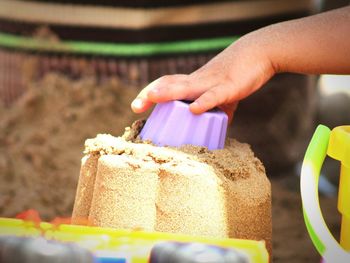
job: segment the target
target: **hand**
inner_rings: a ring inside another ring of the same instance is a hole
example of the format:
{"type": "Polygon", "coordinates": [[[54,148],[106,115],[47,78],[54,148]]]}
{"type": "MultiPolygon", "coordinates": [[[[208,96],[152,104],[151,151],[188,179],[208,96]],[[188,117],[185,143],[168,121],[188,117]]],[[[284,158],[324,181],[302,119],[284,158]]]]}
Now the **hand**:
{"type": "Polygon", "coordinates": [[[194,114],[200,114],[217,106],[227,113],[229,120],[232,120],[233,114],[240,100],[246,97],[262,86],[274,73],[273,67],[265,53],[262,46],[260,46],[253,40],[258,36],[252,35],[247,35],[233,44],[202,67],[189,75],[181,74],[164,76],[156,80],[151,83],[141,91],[131,105],[134,112],[139,113],[143,112],[152,106],[153,103],[158,103],[173,100],[191,100],[190,109],[194,114]]]}
{"type": "Polygon", "coordinates": [[[184,99],[195,101],[190,105],[190,109],[194,114],[199,114],[217,106],[224,110],[231,119],[239,101],[257,90],[277,72],[289,72],[309,74],[321,74],[325,73],[342,74],[350,74],[350,36],[349,32],[350,16],[350,6],[312,16],[271,25],[248,34],[242,37],[214,58],[201,68],[189,75],[178,75],[164,76],[156,80],[143,89],[131,105],[134,112],[139,113],[145,111],[154,103],[184,99]]]}

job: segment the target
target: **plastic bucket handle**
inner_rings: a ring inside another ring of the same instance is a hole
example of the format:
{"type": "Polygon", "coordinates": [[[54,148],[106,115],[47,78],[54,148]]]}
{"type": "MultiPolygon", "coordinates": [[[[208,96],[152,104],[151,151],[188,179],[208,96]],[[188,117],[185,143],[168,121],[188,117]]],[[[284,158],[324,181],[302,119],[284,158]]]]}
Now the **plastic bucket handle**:
{"type": "Polygon", "coordinates": [[[329,128],[320,124],[316,130],[307,149],[304,159],[301,172],[301,182],[300,180],[302,202],[304,218],[307,229],[314,245],[323,258],[328,262],[346,263],[350,262],[350,254],[341,247],[329,230],[323,218],[319,203],[318,190],[318,183],[321,169],[327,153],[331,132],[329,128]]]}

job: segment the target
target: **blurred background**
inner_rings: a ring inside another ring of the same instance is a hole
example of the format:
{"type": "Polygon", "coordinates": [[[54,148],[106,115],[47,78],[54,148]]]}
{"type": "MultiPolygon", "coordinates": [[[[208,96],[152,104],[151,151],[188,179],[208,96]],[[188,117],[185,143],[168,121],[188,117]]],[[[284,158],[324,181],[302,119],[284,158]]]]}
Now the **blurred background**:
{"type": "MultiPolygon", "coordinates": [[[[271,0],[242,1],[184,0],[121,0],[117,1],[109,0],[40,0],[34,1],[0,0],[0,216],[14,216],[21,211],[31,208],[37,209],[46,220],[58,216],[70,216],[72,209],[84,143],[85,139],[93,137],[98,133],[121,134],[126,126],[142,116],[132,114],[129,104],[138,91],[151,81],[165,74],[190,73],[204,64],[224,48],[244,34],[273,23],[302,17],[349,4],[349,1],[336,0],[325,1],[297,0],[293,1],[271,0]]],[[[332,127],[350,123],[350,76],[309,76],[294,74],[280,74],[267,83],[263,89],[241,102],[229,131],[229,136],[250,144],[255,153],[264,162],[273,187],[274,262],[314,262],[318,260],[318,256],[311,243],[302,219],[298,177],[300,162],[317,123],[322,123],[332,127]]],[[[324,171],[323,196],[321,200],[329,224],[335,235],[339,234],[339,219],[336,210],[338,163],[327,160],[324,171]]]]}

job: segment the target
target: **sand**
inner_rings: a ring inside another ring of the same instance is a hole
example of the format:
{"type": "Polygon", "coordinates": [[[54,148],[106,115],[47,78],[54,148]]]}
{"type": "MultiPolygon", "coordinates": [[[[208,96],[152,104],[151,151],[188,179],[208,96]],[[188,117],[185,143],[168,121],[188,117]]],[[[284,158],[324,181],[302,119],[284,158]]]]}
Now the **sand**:
{"type": "Polygon", "coordinates": [[[0,107],[0,170],[1,174],[0,193],[0,216],[13,216],[29,208],[37,209],[44,219],[48,220],[58,216],[70,216],[72,210],[79,174],[80,160],[83,155],[83,145],[86,138],[94,136],[99,132],[118,134],[122,133],[125,126],[129,125],[135,117],[130,108],[129,103],[137,92],[136,87],[122,85],[116,78],[98,82],[96,79],[88,77],[74,81],[63,76],[55,74],[48,74],[42,80],[29,82],[26,87],[27,91],[22,98],[10,108],[0,107]]]}
{"type": "Polygon", "coordinates": [[[207,148],[189,145],[178,148],[170,147],[158,147],[146,142],[142,142],[137,136],[141,126],[139,121],[131,129],[127,127],[125,136],[117,137],[105,134],[99,134],[95,139],[88,139],[85,143],[85,156],[82,160],[82,166],[76,200],[73,211],[72,223],[80,223],[86,214],[91,225],[118,228],[134,228],[147,230],[205,236],[242,238],[266,241],[268,248],[271,252],[271,187],[262,164],[254,155],[249,146],[232,139],[227,140],[225,148],[221,150],[209,151],[207,148]],[[100,156],[97,162],[95,156],[100,156]]]}
{"type": "MultiPolygon", "coordinates": [[[[94,136],[98,133],[120,134],[126,126],[138,117],[131,113],[128,105],[133,96],[137,92],[134,87],[121,85],[117,80],[110,80],[105,83],[98,83],[95,79],[72,80],[56,74],[51,74],[39,81],[27,81],[25,86],[27,93],[11,108],[4,108],[0,106],[0,168],[1,175],[0,192],[0,216],[13,216],[27,208],[37,208],[44,219],[49,220],[57,216],[71,216],[79,174],[80,163],[85,139],[94,136]],[[64,115],[75,115],[75,121],[66,121],[64,115]],[[85,103],[76,103],[80,96],[84,97],[85,103]],[[50,181],[52,186],[46,185],[50,181]]],[[[299,179],[288,170],[278,173],[268,173],[272,182],[273,238],[274,263],[298,263],[319,262],[320,257],[314,248],[307,233],[301,211],[300,194],[298,190],[299,179]]],[[[329,227],[335,234],[339,239],[339,216],[336,198],[320,197],[323,212],[326,216],[329,227]]],[[[237,121],[236,126],[240,125],[237,121]]]]}
{"type": "MultiPolygon", "coordinates": [[[[272,202],[273,208],[273,248],[274,258],[273,262],[278,263],[297,263],[320,262],[320,256],[313,245],[310,238],[305,225],[302,213],[301,201],[299,189],[299,177],[295,176],[290,173],[278,174],[272,181],[273,198],[272,202]]],[[[336,239],[339,240],[340,218],[337,208],[337,197],[327,197],[320,195],[320,201],[322,210],[326,223],[336,239]]],[[[338,175],[334,174],[335,178],[338,175]]]]}

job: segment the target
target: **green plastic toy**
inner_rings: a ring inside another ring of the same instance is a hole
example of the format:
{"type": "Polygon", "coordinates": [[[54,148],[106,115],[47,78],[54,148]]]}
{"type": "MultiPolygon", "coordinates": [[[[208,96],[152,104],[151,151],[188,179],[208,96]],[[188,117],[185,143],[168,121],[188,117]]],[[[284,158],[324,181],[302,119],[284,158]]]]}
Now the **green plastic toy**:
{"type": "Polygon", "coordinates": [[[302,167],[301,176],[301,193],[304,218],[310,236],[316,248],[326,262],[350,263],[350,169],[350,126],[340,126],[335,128],[331,131],[328,127],[319,124],[312,138],[305,155],[302,167]],[[318,190],[318,183],[321,169],[327,155],[341,162],[341,168],[338,199],[338,209],[342,216],[340,245],[329,230],[323,218],[319,203],[318,190]]]}

